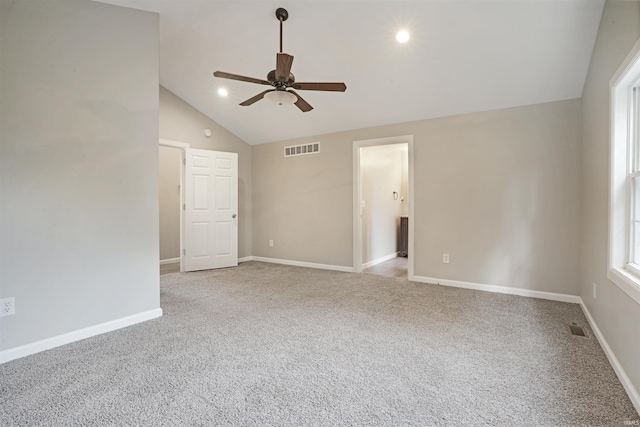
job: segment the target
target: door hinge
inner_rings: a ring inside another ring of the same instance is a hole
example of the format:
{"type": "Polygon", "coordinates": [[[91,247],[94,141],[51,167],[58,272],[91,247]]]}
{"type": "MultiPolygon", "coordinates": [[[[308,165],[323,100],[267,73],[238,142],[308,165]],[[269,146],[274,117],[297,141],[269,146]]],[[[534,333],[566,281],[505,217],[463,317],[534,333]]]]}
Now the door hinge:
{"type": "Polygon", "coordinates": [[[186,255],[186,249],[183,249],[183,255],[186,255]]]}
{"type": "Polygon", "coordinates": [[[186,158],[181,159],[183,160],[183,165],[186,165],[186,158]]]}
{"type": "Polygon", "coordinates": [[[186,204],[183,204],[183,210],[186,210],[186,204]]]}

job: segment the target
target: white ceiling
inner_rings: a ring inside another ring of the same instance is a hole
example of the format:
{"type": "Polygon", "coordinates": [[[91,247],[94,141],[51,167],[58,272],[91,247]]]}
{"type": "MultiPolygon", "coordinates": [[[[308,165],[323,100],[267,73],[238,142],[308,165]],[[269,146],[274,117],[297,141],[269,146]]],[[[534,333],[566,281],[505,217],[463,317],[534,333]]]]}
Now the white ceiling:
{"type": "Polygon", "coordinates": [[[605,0],[521,0],[345,1],[143,0],[100,0],[108,3],[160,13],[160,81],[163,86],[250,144],[255,144],[367,127],[581,97],[583,87],[605,0]],[[279,46],[279,25],[274,12],[279,7],[286,7],[290,17],[284,24],[284,52],[295,56],[292,71],[298,81],[344,81],[348,87],[345,93],[299,91],[305,100],[316,108],[304,114],[294,106],[277,107],[264,99],[249,107],[240,107],[239,103],[264,90],[265,86],[216,78],[211,74],[217,70],[264,79],[269,71],[275,68],[275,59],[279,46]],[[395,33],[402,28],[410,30],[411,40],[405,44],[395,42],[395,33]],[[230,92],[225,99],[216,93],[221,86],[230,92]]]}

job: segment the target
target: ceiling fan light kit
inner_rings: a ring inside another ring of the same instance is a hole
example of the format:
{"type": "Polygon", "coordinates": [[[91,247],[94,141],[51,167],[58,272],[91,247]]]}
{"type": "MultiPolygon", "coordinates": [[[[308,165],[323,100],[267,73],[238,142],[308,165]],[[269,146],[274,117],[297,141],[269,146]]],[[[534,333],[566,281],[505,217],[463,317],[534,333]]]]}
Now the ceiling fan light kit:
{"type": "Polygon", "coordinates": [[[289,105],[293,104],[299,100],[293,93],[283,90],[275,90],[265,94],[264,98],[276,105],[289,105]]]}
{"type": "Polygon", "coordinates": [[[212,73],[215,77],[241,81],[257,84],[272,86],[273,89],[266,90],[259,94],[239,104],[242,106],[248,106],[264,98],[277,105],[287,105],[294,104],[303,112],[311,111],[314,108],[308,103],[298,94],[292,89],[301,90],[330,91],[344,92],[347,86],[341,82],[296,82],[295,77],[291,72],[294,56],[282,52],[282,40],[283,22],[288,19],[288,12],[283,8],[276,9],[276,17],[280,24],[280,51],[276,56],[276,69],[267,74],[267,80],[258,79],[219,71],[212,73]]]}

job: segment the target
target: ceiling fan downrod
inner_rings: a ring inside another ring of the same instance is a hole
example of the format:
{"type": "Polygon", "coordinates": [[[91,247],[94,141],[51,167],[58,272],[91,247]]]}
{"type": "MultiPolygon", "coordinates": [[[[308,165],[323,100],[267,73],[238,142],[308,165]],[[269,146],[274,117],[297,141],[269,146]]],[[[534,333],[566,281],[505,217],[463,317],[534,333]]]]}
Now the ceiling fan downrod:
{"type": "Polygon", "coordinates": [[[283,22],[287,20],[288,18],[288,13],[286,9],[282,8],[278,8],[275,14],[280,23],[280,53],[284,52],[283,51],[283,22]]]}

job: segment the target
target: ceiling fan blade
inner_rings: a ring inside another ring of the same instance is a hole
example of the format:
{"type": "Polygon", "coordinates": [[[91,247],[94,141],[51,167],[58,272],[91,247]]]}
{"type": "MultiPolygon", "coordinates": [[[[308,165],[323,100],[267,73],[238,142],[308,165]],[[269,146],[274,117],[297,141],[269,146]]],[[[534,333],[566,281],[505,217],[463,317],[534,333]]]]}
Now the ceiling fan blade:
{"type": "Polygon", "coordinates": [[[248,106],[262,99],[265,95],[266,94],[275,90],[276,89],[270,89],[272,90],[267,90],[251,98],[250,98],[243,102],[238,105],[244,106],[248,106]]]}
{"type": "Polygon", "coordinates": [[[298,98],[295,104],[302,112],[307,112],[312,110],[313,108],[310,104],[305,101],[299,94],[292,90],[288,91],[292,93],[298,98]]]}
{"type": "Polygon", "coordinates": [[[293,61],[294,57],[285,53],[277,53],[276,70],[276,79],[282,81],[288,80],[293,61]]]}
{"type": "Polygon", "coordinates": [[[295,82],[291,87],[298,90],[304,90],[327,91],[335,91],[342,92],[346,91],[346,87],[345,83],[339,82],[295,82]]]}
{"type": "Polygon", "coordinates": [[[235,80],[252,83],[267,85],[271,86],[270,82],[265,80],[233,74],[219,71],[217,71],[212,74],[216,77],[228,79],[235,80]]]}

